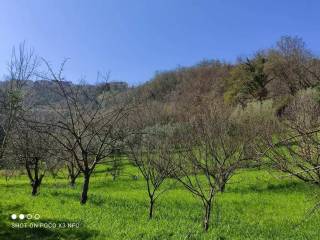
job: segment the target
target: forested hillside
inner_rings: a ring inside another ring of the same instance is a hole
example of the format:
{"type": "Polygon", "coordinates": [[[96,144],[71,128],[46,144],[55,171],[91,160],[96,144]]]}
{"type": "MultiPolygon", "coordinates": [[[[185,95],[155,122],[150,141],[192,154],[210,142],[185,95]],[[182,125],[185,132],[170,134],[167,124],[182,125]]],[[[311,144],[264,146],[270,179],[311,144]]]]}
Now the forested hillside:
{"type": "Polygon", "coordinates": [[[297,95],[307,95],[311,90],[317,99],[320,80],[320,59],[309,50],[301,38],[285,36],[278,41],[273,48],[258,51],[247,57],[238,59],[236,63],[232,64],[217,60],[212,60],[204,61],[191,67],[180,67],[176,69],[157,73],[150,81],[127,92],[126,95],[131,100],[135,99],[136,101],[152,103],[156,108],[161,108],[166,116],[177,121],[196,109],[201,106],[205,106],[216,101],[225,103],[228,105],[246,107],[250,102],[262,103],[266,101],[271,104],[277,117],[280,117],[288,106],[292,103],[297,95]]]}
{"type": "MultiPolygon", "coordinates": [[[[234,106],[239,105],[244,107],[250,102],[256,101],[260,102],[272,99],[274,108],[280,115],[296,94],[307,89],[313,89],[317,91],[320,80],[320,59],[309,50],[301,38],[285,36],[280,39],[273,48],[258,51],[247,57],[238,59],[236,63],[229,63],[218,60],[205,60],[191,67],[179,67],[175,69],[156,73],[151,80],[139,86],[129,88],[125,82],[115,82],[96,84],[76,84],[71,81],[61,81],[67,86],[75,87],[80,85],[97,95],[106,90],[117,96],[118,101],[128,100],[146,102],[161,106],[170,117],[178,118],[196,107],[211,101],[221,101],[234,106]]],[[[61,100],[55,84],[49,80],[23,81],[23,91],[28,93],[27,99],[35,105],[46,105],[55,103],[61,100]]],[[[1,89],[7,88],[10,81],[3,80],[0,84],[1,89]]]]}

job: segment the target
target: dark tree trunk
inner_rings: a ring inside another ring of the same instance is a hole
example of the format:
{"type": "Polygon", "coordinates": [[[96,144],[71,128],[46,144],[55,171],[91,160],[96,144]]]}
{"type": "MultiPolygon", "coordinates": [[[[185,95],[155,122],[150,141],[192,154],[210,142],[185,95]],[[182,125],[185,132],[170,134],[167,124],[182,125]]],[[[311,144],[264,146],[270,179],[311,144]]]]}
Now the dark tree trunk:
{"type": "Polygon", "coordinates": [[[208,202],[207,200],[204,204],[205,213],[204,216],[204,230],[207,231],[208,231],[209,227],[210,218],[211,214],[212,201],[210,199],[208,202]]]}
{"type": "Polygon", "coordinates": [[[153,214],[155,199],[154,201],[153,196],[150,200],[149,213],[149,220],[153,218],[153,214]]]}
{"type": "Polygon", "coordinates": [[[225,190],[225,185],[227,184],[223,183],[220,185],[220,189],[219,189],[222,194],[225,190]]]}
{"type": "Polygon", "coordinates": [[[36,195],[38,191],[39,184],[35,181],[36,182],[34,182],[30,185],[32,185],[32,196],[36,196],[36,195]]]}
{"type": "Polygon", "coordinates": [[[41,184],[42,180],[42,179],[44,176],[44,174],[42,174],[38,179],[38,177],[33,180],[31,184],[32,188],[32,196],[36,196],[38,192],[38,190],[41,184]]]}
{"type": "Polygon", "coordinates": [[[85,204],[87,201],[88,196],[87,198],[87,196],[89,188],[89,186],[90,174],[85,174],[84,176],[84,180],[82,193],[81,198],[81,204],[85,204]]]}
{"type": "Polygon", "coordinates": [[[42,180],[44,176],[44,174],[40,174],[40,177],[39,174],[39,163],[38,165],[39,160],[38,158],[34,158],[34,166],[33,173],[31,167],[32,163],[33,162],[27,161],[26,160],[25,165],[29,179],[30,179],[32,190],[32,196],[36,196],[38,192],[38,188],[40,187],[42,180]]]}
{"type": "Polygon", "coordinates": [[[225,187],[228,180],[229,174],[226,173],[222,175],[220,180],[219,183],[219,190],[222,194],[225,190],[225,187]]]}
{"type": "Polygon", "coordinates": [[[71,187],[75,187],[76,177],[72,176],[70,176],[70,185],[71,187]]]}
{"type": "Polygon", "coordinates": [[[69,173],[68,177],[70,178],[70,186],[73,187],[75,186],[76,180],[79,175],[80,175],[80,171],[75,169],[75,167],[73,163],[70,163],[70,167],[67,163],[68,175],[69,173]]]}

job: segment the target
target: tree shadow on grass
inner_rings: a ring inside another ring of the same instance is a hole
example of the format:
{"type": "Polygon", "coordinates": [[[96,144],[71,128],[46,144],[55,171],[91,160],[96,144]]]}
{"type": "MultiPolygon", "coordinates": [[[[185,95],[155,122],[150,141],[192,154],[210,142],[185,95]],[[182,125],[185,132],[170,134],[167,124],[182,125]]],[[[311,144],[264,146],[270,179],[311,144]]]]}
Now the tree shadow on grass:
{"type": "Polygon", "coordinates": [[[9,189],[10,188],[15,188],[13,189],[21,188],[25,188],[25,187],[30,185],[29,182],[21,182],[17,183],[13,181],[10,181],[6,183],[4,182],[0,183],[0,187],[9,189]]]}
{"type": "Polygon", "coordinates": [[[272,184],[274,183],[270,183],[266,185],[251,184],[240,186],[235,186],[227,185],[226,190],[225,192],[234,193],[253,193],[272,192],[276,193],[288,191],[302,192],[306,192],[306,188],[311,187],[302,182],[293,181],[291,182],[287,182],[272,184]]]}
{"type": "Polygon", "coordinates": [[[24,213],[28,212],[23,209],[22,205],[17,204],[4,208],[0,205],[0,239],[20,240],[25,239],[54,240],[58,239],[79,240],[91,239],[100,234],[96,231],[90,230],[80,224],[79,228],[58,228],[59,223],[67,223],[71,221],[62,219],[58,221],[50,219],[45,219],[30,221],[32,220],[11,220],[9,216],[13,213],[24,213]],[[50,223],[47,228],[43,227],[35,227],[31,228],[29,224],[32,222],[35,223],[50,223]],[[27,223],[27,227],[20,228],[16,227],[18,223],[27,223]],[[12,226],[15,222],[15,227],[12,226]],[[57,226],[55,228],[51,226],[57,226]]]}
{"type": "MultiPolygon", "coordinates": [[[[54,191],[49,193],[49,194],[53,196],[58,196],[62,199],[60,200],[66,199],[70,200],[71,199],[72,201],[79,202],[79,206],[80,204],[80,200],[81,192],[74,193],[70,193],[54,191]]],[[[106,197],[97,194],[91,193],[90,195],[89,193],[87,204],[92,204],[97,206],[101,206],[107,203],[106,197]]]]}

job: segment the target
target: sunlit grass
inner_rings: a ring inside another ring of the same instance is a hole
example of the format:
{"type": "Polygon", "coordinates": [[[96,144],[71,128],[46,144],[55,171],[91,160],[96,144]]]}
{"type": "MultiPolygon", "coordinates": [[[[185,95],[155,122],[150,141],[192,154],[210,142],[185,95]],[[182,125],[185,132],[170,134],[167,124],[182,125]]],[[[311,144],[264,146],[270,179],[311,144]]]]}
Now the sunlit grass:
{"type": "MultiPolygon", "coordinates": [[[[78,179],[76,188],[70,188],[66,179],[61,177],[54,179],[46,175],[38,196],[31,197],[31,188],[26,177],[16,177],[6,182],[3,177],[0,181],[0,204],[1,208],[0,239],[319,239],[320,233],[320,217],[317,213],[308,218],[307,212],[315,205],[315,196],[317,188],[292,179],[276,179],[265,170],[243,170],[237,173],[230,181],[224,194],[218,195],[213,210],[210,228],[208,233],[204,233],[202,229],[202,207],[199,201],[179,185],[163,195],[156,204],[154,220],[148,221],[148,200],[143,179],[134,180],[130,175],[137,174],[134,168],[127,168],[126,175],[114,181],[101,171],[92,178],[88,203],[84,206],[80,205],[81,178],[78,179]],[[8,218],[11,213],[38,213],[42,218],[37,221],[50,222],[81,222],[81,227],[77,229],[12,229],[11,225],[13,221],[8,218]]],[[[101,165],[99,171],[105,168],[101,165]]]]}

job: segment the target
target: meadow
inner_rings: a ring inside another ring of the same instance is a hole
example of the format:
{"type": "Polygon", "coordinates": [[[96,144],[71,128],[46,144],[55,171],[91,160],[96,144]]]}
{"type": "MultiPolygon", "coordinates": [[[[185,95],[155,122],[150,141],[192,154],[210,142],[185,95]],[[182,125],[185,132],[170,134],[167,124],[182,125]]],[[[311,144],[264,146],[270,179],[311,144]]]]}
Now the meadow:
{"type": "Polygon", "coordinates": [[[194,197],[179,184],[164,194],[156,204],[154,219],[148,221],[148,199],[144,182],[142,178],[135,179],[131,176],[137,174],[136,170],[128,166],[124,175],[113,181],[111,176],[105,174],[105,166],[100,166],[92,178],[89,193],[89,199],[86,205],[80,205],[79,200],[82,178],[77,179],[77,184],[75,188],[70,187],[63,173],[54,179],[48,175],[44,178],[39,195],[35,197],[31,197],[31,187],[26,176],[16,176],[7,181],[2,177],[0,181],[0,239],[39,239],[43,240],[50,239],[181,239],[279,239],[320,239],[320,215],[316,212],[309,214],[316,204],[317,188],[291,178],[278,178],[274,176],[284,175],[275,171],[271,174],[266,170],[251,169],[238,171],[228,184],[224,193],[218,195],[214,204],[210,228],[207,233],[202,230],[202,207],[200,201],[194,197]],[[80,228],[12,228],[13,223],[22,223],[31,221],[56,223],[67,222],[80,222],[80,228]],[[11,220],[10,215],[14,213],[19,214],[36,213],[40,215],[40,220],[11,220]]]}

